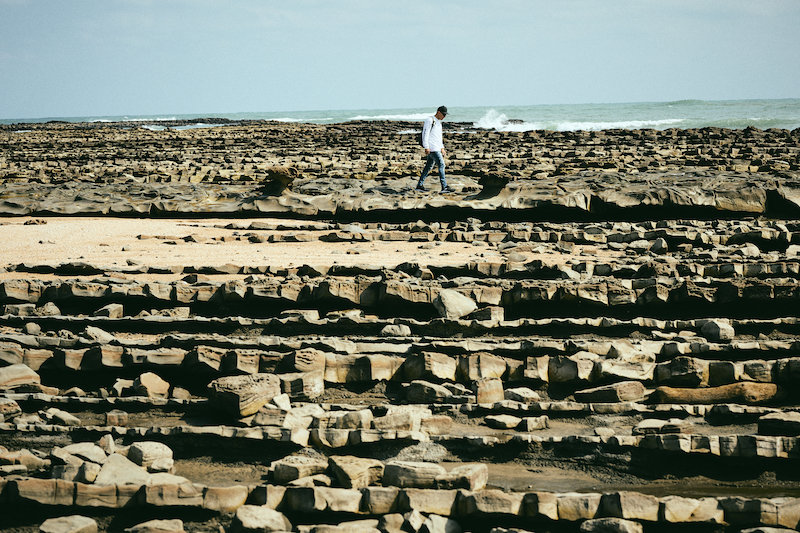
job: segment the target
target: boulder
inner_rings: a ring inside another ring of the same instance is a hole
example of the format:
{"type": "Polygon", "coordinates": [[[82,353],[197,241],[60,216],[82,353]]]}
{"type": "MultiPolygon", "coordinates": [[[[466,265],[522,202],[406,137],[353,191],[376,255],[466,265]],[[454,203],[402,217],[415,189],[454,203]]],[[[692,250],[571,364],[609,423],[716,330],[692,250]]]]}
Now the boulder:
{"type": "Polygon", "coordinates": [[[484,378],[502,378],[507,370],[507,366],[506,362],[503,358],[487,353],[478,353],[465,356],[459,357],[459,375],[462,380],[466,382],[472,382],[484,378]]]}
{"type": "Polygon", "coordinates": [[[271,465],[274,482],[284,484],[302,478],[324,473],[328,468],[328,461],[322,458],[313,457],[301,455],[293,455],[274,461],[271,465]]]}
{"type": "Polygon", "coordinates": [[[485,417],[485,422],[487,426],[496,429],[512,429],[517,427],[521,423],[522,419],[512,415],[500,414],[502,415],[489,415],[485,417]]]}
{"type": "Polygon", "coordinates": [[[409,402],[416,403],[438,403],[450,398],[454,395],[449,389],[444,386],[420,380],[414,380],[407,386],[407,398],[409,402]]]}
{"type": "Polygon", "coordinates": [[[477,309],[477,304],[469,297],[453,289],[442,289],[433,301],[434,306],[441,317],[449,319],[457,319],[468,315],[477,309]]]}
{"type": "Polygon", "coordinates": [[[14,364],[4,367],[0,367],[0,389],[5,388],[10,388],[22,385],[39,384],[41,380],[39,375],[28,366],[20,363],[21,364],[14,364]]]}
{"type": "Polygon", "coordinates": [[[232,376],[216,379],[209,384],[213,404],[220,410],[238,418],[242,418],[254,414],[263,406],[270,402],[273,398],[281,393],[280,379],[274,374],[259,373],[250,375],[232,376]]]}
{"type": "Polygon", "coordinates": [[[459,502],[460,513],[465,516],[478,515],[510,515],[514,516],[518,515],[522,507],[524,494],[517,492],[507,492],[495,489],[490,489],[473,492],[461,492],[461,496],[459,502]]]}
{"type": "Polygon", "coordinates": [[[367,409],[360,409],[360,410],[348,412],[342,416],[338,417],[332,426],[339,429],[368,429],[372,427],[372,422],[374,417],[371,410],[367,409]]]}
{"type": "Polygon", "coordinates": [[[504,395],[506,400],[510,400],[525,403],[531,403],[541,401],[541,397],[538,392],[526,387],[518,387],[514,388],[506,389],[504,395]]]}
{"type": "Polygon", "coordinates": [[[136,464],[147,469],[157,461],[167,459],[171,461],[173,458],[173,452],[168,446],[159,442],[144,441],[131,444],[128,450],[127,457],[136,464]]]}
{"type": "Polygon", "coordinates": [[[663,518],[666,522],[673,523],[695,522],[724,523],[724,511],[720,506],[716,498],[710,497],[696,499],[677,496],[669,496],[661,498],[661,506],[663,518]]]}
{"type": "Polygon", "coordinates": [[[537,431],[550,428],[549,419],[548,415],[542,415],[537,417],[524,417],[516,427],[518,431],[527,432],[537,431]]]}
{"type": "Polygon", "coordinates": [[[498,378],[484,378],[476,381],[473,386],[473,389],[476,395],[476,400],[478,404],[493,404],[504,400],[504,394],[502,380],[498,378]]]}
{"type": "Polygon", "coordinates": [[[440,489],[465,489],[471,491],[479,491],[486,487],[488,480],[488,468],[486,464],[468,464],[455,467],[445,475],[436,476],[436,487],[440,489]]]}
{"type": "Polygon", "coordinates": [[[184,526],[182,520],[178,519],[155,519],[135,525],[124,530],[125,533],[184,533],[184,526]]]}
{"type": "Polygon", "coordinates": [[[40,533],[96,533],[98,530],[98,524],[94,519],[79,515],[72,515],[49,519],[42,523],[39,528],[40,533]]]}
{"type": "Polygon", "coordinates": [[[36,308],[34,313],[36,316],[40,316],[44,317],[49,316],[59,316],[62,314],[59,308],[52,302],[47,302],[44,304],[36,308]]]}
{"type": "Polygon", "coordinates": [[[383,475],[384,466],[382,462],[378,460],[351,456],[334,456],[329,458],[329,466],[332,476],[337,480],[339,485],[344,488],[362,488],[376,484],[380,481],[383,475]]]}
{"type": "Polygon", "coordinates": [[[406,379],[414,380],[455,381],[456,377],[457,361],[453,358],[445,354],[432,352],[425,352],[408,358],[404,364],[403,368],[406,379]]]}
{"type": "Polygon", "coordinates": [[[104,463],[107,457],[106,453],[102,448],[91,442],[84,442],[82,443],[77,443],[65,446],[61,448],[61,452],[66,453],[84,460],[99,464],[104,463]]]}
{"type": "Polygon", "coordinates": [[[740,382],[716,387],[694,388],[676,388],[664,386],[657,387],[650,397],[650,401],[657,403],[690,404],[704,404],[729,403],[755,405],[771,401],[779,397],[781,391],[777,385],[770,383],[740,382]]]}
{"type": "Polygon", "coordinates": [[[553,383],[570,383],[576,381],[590,381],[595,365],[595,361],[598,357],[597,355],[589,352],[579,352],[569,356],[557,356],[549,357],[547,373],[549,381],[553,383]]]}
{"type": "Polygon", "coordinates": [[[597,514],[600,505],[601,495],[596,493],[561,493],[556,496],[558,520],[575,521],[593,519],[597,514]]]}
{"type": "Polygon", "coordinates": [[[587,520],[581,524],[579,531],[582,533],[643,533],[643,529],[642,525],[636,522],[619,518],[599,518],[587,520]]]}
{"type": "Polygon", "coordinates": [[[394,486],[402,488],[434,488],[436,485],[436,478],[447,474],[446,470],[441,466],[437,464],[420,462],[402,461],[395,460],[385,463],[383,475],[383,486],[394,486]]]}
{"type": "Polygon", "coordinates": [[[657,497],[650,495],[637,492],[623,491],[606,494],[602,497],[601,506],[606,516],[611,517],[615,517],[630,520],[643,520],[651,522],[657,522],[659,518],[660,501],[657,497]]]}
{"type": "Polygon", "coordinates": [[[672,386],[698,387],[708,384],[709,376],[709,362],[703,360],[685,356],[678,356],[667,362],[656,364],[655,375],[655,379],[658,384],[672,386]]]}
{"type": "Polygon", "coordinates": [[[716,342],[723,341],[731,341],[735,336],[735,331],[734,329],[727,320],[715,319],[713,320],[708,320],[701,326],[700,331],[703,336],[710,341],[716,342]]]}
{"type": "Polygon", "coordinates": [[[99,344],[109,344],[115,341],[116,339],[113,335],[108,333],[101,329],[94,326],[87,326],[84,331],[83,334],[86,338],[99,344]]]}
{"type": "Polygon", "coordinates": [[[243,505],[237,509],[234,518],[231,523],[230,529],[231,533],[289,532],[293,530],[293,526],[283,514],[271,508],[264,506],[243,505]]]}
{"type": "Polygon", "coordinates": [[[52,407],[39,413],[42,418],[51,423],[59,425],[70,426],[80,426],[81,422],[80,419],[65,411],[52,407]]]}
{"type": "Polygon", "coordinates": [[[94,482],[97,485],[124,485],[128,484],[141,486],[147,483],[151,476],[147,471],[124,456],[116,453],[109,456],[102,466],[94,482]]]}
{"type": "Polygon", "coordinates": [[[133,394],[137,396],[142,396],[152,398],[167,398],[169,395],[170,384],[155,373],[147,372],[142,374],[134,380],[132,387],[133,394]]]}
{"type": "Polygon", "coordinates": [[[636,401],[642,399],[645,393],[645,387],[640,381],[625,381],[608,385],[577,391],[574,394],[576,401],[590,403],[608,403],[632,401],[636,401]]]}

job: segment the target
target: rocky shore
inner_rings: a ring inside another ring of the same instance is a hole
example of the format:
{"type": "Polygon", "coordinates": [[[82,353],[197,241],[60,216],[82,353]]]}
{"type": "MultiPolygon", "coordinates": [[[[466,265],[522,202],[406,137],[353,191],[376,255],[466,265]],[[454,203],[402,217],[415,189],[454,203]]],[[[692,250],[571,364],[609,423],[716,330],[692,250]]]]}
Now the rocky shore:
{"type": "Polygon", "coordinates": [[[449,179],[455,194],[412,191],[422,162],[411,123],[376,122],[318,125],[221,121],[216,127],[155,131],[127,123],[0,125],[0,322],[0,530],[21,532],[162,531],[430,532],[792,532],[800,528],[800,130],[698,130],[502,133],[447,123],[449,179]]]}

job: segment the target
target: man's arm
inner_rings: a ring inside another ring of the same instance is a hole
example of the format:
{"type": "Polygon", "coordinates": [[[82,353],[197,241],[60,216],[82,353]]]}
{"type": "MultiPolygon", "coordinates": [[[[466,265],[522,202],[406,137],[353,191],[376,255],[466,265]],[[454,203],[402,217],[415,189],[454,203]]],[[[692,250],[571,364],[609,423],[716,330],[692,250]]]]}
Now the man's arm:
{"type": "Polygon", "coordinates": [[[433,119],[429,117],[430,118],[426,118],[423,124],[422,139],[422,143],[425,150],[426,154],[430,153],[429,135],[433,124],[433,119]]]}

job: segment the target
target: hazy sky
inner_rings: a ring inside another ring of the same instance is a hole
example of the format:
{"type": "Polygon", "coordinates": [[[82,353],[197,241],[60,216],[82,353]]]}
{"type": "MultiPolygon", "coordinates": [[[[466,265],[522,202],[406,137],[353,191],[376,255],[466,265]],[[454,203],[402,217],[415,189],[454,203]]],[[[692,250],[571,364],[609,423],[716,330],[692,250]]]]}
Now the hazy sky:
{"type": "Polygon", "coordinates": [[[500,105],[800,97],[800,0],[401,0],[0,0],[0,118],[240,112],[425,107],[447,102],[449,106],[500,105]]]}

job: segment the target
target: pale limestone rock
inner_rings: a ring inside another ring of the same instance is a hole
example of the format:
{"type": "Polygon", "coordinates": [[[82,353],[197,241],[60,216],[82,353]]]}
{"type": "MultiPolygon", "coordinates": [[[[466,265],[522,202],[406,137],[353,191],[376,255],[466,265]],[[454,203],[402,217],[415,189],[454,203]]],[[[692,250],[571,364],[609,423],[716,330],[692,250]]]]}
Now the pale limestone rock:
{"type": "Polygon", "coordinates": [[[134,463],[145,468],[149,467],[155,462],[162,459],[172,459],[173,455],[172,450],[163,443],[150,441],[144,441],[131,444],[127,456],[134,463]]]}
{"type": "Polygon", "coordinates": [[[333,456],[329,458],[329,465],[331,473],[337,480],[339,485],[345,488],[363,488],[368,486],[377,484],[381,479],[383,475],[384,465],[381,461],[372,459],[349,456],[333,456]]]}
{"type": "Polygon", "coordinates": [[[289,521],[283,514],[268,507],[263,506],[243,505],[237,509],[229,530],[233,533],[280,532],[290,531],[294,528],[289,521]]]}
{"type": "Polygon", "coordinates": [[[255,374],[249,375],[223,377],[212,381],[209,385],[213,402],[220,409],[238,418],[242,418],[255,413],[273,398],[281,393],[280,386],[280,380],[275,374],[255,374]]]}
{"type": "Polygon", "coordinates": [[[277,483],[286,483],[301,478],[323,473],[328,469],[328,461],[324,459],[298,455],[294,456],[289,456],[273,462],[270,467],[273,469],[273,477],[277,483]]]}
{"type": "Polygon", "coordinates": [[[436,485],[436,477],[448,474],[446,470],[438,464],[406,461],[399,461],[395,460],[386,463],[384,468],[383,477],[383,485],[388,486],[420,488],[434,488],[436,485]]]}
{"type": "Polygon", "coordinates": [[[121,485],[129,484],[136,485],[145,485],[150,478],[150,474],[144,469],[127,458],[119,454],[112,454],[107,459],[102,466],[94,483],[97,485],[112,485],[116,484],[121,485]]]}
{"type": "Polygon", "coordinates": [[[457,319],[465,316],[471,313],[477,309],[477,305],[472,299],[453,289],[442,289],[433,301],[434,306],[441,317],[451,319],[457,319]]]}
{"type": "Polygon", "coordinates": [[[182,520],[178,519],[157,519],[141,523],[124,530],[125,533],[184,533],[184,528],[182,520]]]}
{"type": "Polygon", "coordinates": [[[493,404],[504,400],[504,394],[502,380],[495,378],[484,378],[476,381],[473,386],[473,389],[476,395],[477,404],[493,404]]]}
{"type": "Polygon", "coordinates": [[[496,429],[512,429],[517,427],[523,420],[513,415],[500,414],[502,415],[489,415],[485,417],[485,423],[490,427],[496,429]]]}
{"type": "Polygon", "coordinates": [[[134,380],[132,387],[134,395],[152,398],[166,398],[169,396],[170,384],[155,373],[147,372],[142,374],[134,380]]]}
{"type": "Polygon", "coordinates": [[[98,524],[94,519],[79,515],[72,515],[61,517],[48,519],[40,525],[39,529],[40,533],[97,533],[98,529],[98,524]]]}
{"type": "Polygon", "coordinates": [[[29,384],[37,384],[41,382],[39,375],[28,366],[20,363],[21,364],[14,364],[0,368],[0,389],[29,384]]]}

